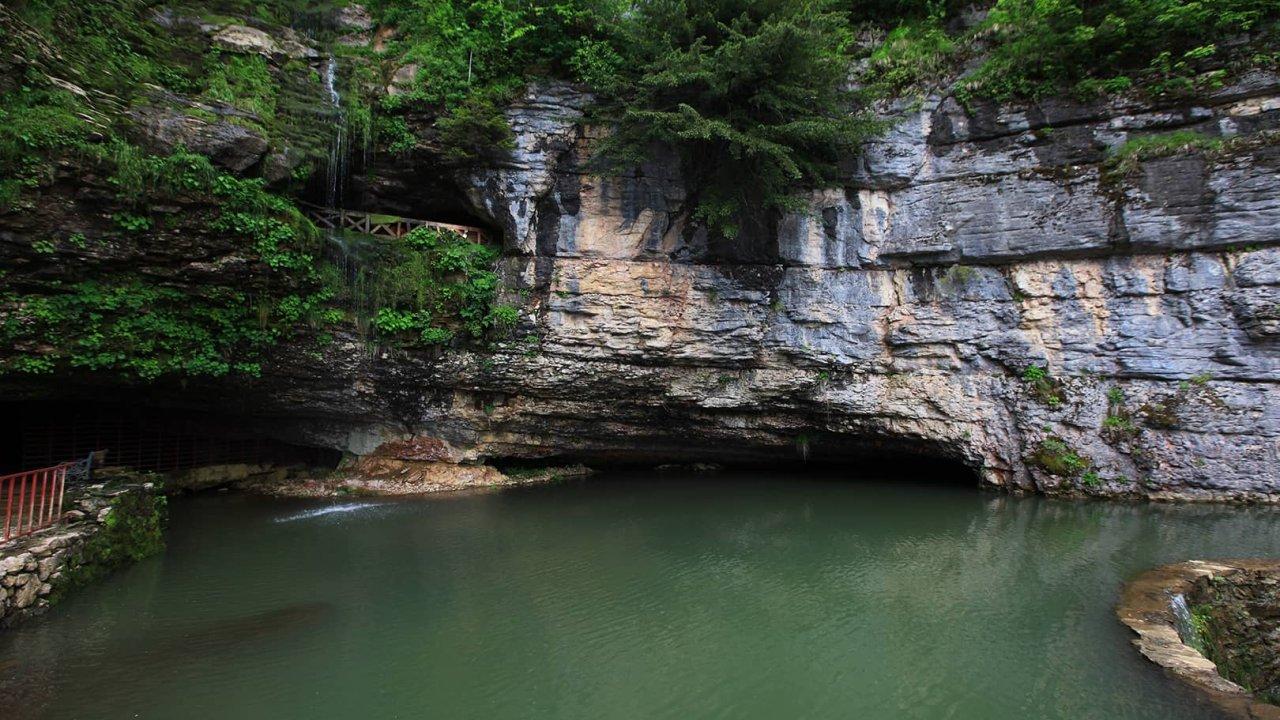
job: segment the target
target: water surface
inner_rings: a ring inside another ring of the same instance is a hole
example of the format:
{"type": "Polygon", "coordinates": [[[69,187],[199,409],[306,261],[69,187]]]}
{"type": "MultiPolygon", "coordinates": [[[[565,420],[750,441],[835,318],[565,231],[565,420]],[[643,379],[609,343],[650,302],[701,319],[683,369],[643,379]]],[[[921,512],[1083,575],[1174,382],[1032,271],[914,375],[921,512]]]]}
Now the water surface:
{"type": "Polygon", "coordinates": [[[1061,502],[1003,497],[912,480],[854,481],[784,475],[673,476],[653,474],[609,477],[556,486],[408,501],[282,501],[239,496],[209,496],[174,502],[168,551],[73,596],[48,616],[0,633],[0,709],[9,718],[478,718],[727,718],[1202,719],[1215,714],[1137,655],[1111,611],[1121,582],[1151,565],[1186,559],[1280,553],[1280,512],[1272,509],[1061,502]]]}

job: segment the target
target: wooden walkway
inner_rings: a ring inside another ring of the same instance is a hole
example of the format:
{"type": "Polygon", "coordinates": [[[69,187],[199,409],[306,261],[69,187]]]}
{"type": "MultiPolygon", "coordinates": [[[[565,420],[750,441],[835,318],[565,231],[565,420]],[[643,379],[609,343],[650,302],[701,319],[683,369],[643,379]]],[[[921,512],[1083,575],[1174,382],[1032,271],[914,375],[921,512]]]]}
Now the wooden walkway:
{"type": "Polygon", "coordinates": [[[370,235],[399,238],[420,227],[427,227],[456,233],[473,242],[482,243],[486,240],[486,233],[482,228],[356,211],[334,209],[306,203],[299,203],[306,215],[320,228],[347,230],[370,235]]]}

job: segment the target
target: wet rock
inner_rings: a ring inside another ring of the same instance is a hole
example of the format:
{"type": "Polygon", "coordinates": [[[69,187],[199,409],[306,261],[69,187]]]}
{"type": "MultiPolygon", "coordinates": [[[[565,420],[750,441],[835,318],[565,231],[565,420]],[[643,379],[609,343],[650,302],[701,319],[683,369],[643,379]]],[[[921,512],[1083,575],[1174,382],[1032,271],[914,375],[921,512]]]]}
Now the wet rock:
{"type": "Polygon", "coordinates": [[[38,599],[41,586],[39,579],[33,574],[21,575],[16,584],[13,596],[13,604],[15,608],[22,609],[31,607],[38,599]]]}
{"type": "Polygon", "coordinates": [[[216,165],[236,173],[243,172],[261,161],[268,148],[268,141],[257,131],[226,119],[207,120],[172,108],[150,106],[133,110],[130,114],[144,143],[156,153],[169,153],[180,147],[208,156],[216,165]]]}
{"type": "Polygon", "coordinates": [[[1280,707],[1272,703],[1280,699],[1280,634],[1276,627],[1280,616],[1280,593],[1275,579],[1280,576],[1280,564],[1273,560],[1245,559],[1214,561],[1191,561],[1154,568],[1126,584],[1115,614],[1136,636],[1133,643],[1144,656],[1186,683],[1228,717],[1243,720],[1280,720],[1280,707]]]}
{"type": "Polygon", "coordinates": [[[240,25],[227,25],[216,32],[211,39],[215,46],[227,51],[248,54],[258,54],[269,58],[314,59],[320,56],[318,51],[304,43],[292,32],[285,31],[275,36],[256,28],[240,25]]]}
{"type": "Polygon", "coordinates": [[[262,165],[262,176],[269,183],[279,183],[290,179],[294,171],[300,166],[304,159],[301,153],[292,148],[286,148],[283,150],[270,153],[263,158],[262,165]]]}

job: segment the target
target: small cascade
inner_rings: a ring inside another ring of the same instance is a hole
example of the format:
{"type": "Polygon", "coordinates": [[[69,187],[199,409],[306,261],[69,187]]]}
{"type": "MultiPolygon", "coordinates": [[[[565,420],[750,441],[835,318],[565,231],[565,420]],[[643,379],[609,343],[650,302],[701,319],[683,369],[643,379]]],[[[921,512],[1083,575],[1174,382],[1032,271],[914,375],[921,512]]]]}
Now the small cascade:
{"type": "Polygon", "coordinates": [[[358,332],[364,334],[367,330],[373,311],[371,298],[369,268],[375,266],[378,258],[379,242],[376,237],[347,232],[333,230],[326,233],[330,253],[341,272],[350,298],[351,308],[358,332]]]}
{"type": "Polygon", "coordinates": [[[1170,607],[1175,619],[1175,626],[1182,641],[1186,644],[1198,650],[1203,651],[1204,643],[1193,619],[1192,614],[1184,596],[1179,593],[1172,596],[1170,600],[1170,607]]]}

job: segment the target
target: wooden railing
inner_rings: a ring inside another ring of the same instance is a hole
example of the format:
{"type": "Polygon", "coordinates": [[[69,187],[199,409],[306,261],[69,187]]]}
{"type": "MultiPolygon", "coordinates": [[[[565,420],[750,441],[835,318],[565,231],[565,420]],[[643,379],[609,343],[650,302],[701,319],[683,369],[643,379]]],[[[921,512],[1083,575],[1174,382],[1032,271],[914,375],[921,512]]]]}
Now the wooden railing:
{"type": "Polygon", "coordinates": [[[419,227],[427,227],[456,233],[473,242],[482,243],[486,238],[486,232],[482,228],[388,215],[330,208],[304,203],[299,203],[305,213],[319,228],[346,230],[370,235],[399,238],[419,227]]]}

